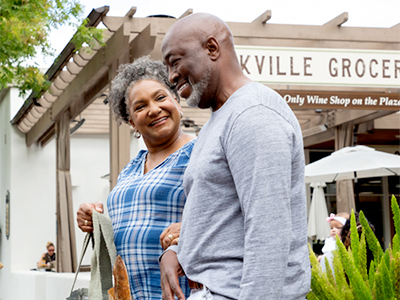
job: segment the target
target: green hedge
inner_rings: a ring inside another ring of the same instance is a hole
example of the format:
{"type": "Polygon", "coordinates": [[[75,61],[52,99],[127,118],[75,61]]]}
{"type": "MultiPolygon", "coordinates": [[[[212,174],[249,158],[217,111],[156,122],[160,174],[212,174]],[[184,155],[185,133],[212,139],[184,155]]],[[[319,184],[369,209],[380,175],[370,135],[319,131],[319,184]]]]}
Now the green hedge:
{"type": "Polygon", "coordinates": [[[333,251],[333,272],[327,260],[325,260],[326,272],[322,270],[316,256],[309,244],[310,258],[312,269],[311,290],[307,296],[308,300],[317,299],[336,299],[340,300],[355,299],[365,300],[369,299],[379,300],[400,299],[400,210],[396,198],[392,195],[391,204],[395,228],[395,234],[393,238],[392,243],[384,252],[379,242],[370,227],[366,218],[362,211],[360,211],[359,218],[362,228],[361,236],[358,235],[354,212],[351,213],[351,245],[347,250],[338,237],[336,238],[338,250],[333,251]],[[373,254],[373,259],[367,267],[367,245],[373,254]]]}

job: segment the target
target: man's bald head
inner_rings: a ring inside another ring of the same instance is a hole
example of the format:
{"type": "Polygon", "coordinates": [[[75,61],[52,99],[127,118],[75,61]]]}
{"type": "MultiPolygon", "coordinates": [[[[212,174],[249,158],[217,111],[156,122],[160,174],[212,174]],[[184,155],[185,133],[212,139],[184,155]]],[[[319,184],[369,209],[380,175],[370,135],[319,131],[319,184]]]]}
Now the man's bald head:
{"type": "Polygon", "coordinates": [[[232,33],[226,23],[219,18],[211,14],[205,13],[196,13],[179,20],[169,29],[165,36],[162,45],[163,53],[164,55],[164,48],[166,43],[182,42],[183,41],[187,43],[192,42],[199,42],[203,47],[209,37],[213,37],[217,39],[220,44],[225,48],[232,50],[234,50],[233,37],[232,33]]]}

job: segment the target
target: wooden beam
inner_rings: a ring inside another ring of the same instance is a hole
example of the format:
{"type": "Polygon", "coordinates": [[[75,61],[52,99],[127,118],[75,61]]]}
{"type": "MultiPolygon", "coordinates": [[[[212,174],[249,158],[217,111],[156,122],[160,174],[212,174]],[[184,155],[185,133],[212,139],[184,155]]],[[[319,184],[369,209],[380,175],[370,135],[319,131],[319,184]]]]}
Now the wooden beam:
{"type": "Polygon", "coordinates": [[[57,211],[57,272],[75,272],[77,266],[76,243],[74,219],[71,178],[70,171],[70,117],[69,112],[67,109],[60,117],[56,124],[57,137],[56,144],[56,174],[57,184],[56,189],[57,211]]]}
{"type": "MultiPolygon", "coordinates": [[[[97,84],[97,82],[108,70],[109,65],[120,56],[129,49],[128,43],[129,39],[129,26],[122,25],[117,31],[107,42],[107,46],[100,49],[73,80],[63,91],[58,98],[53,104],[51,108],[45,113],[26,135],[26,143],[28,147],[35,142],[53,125],[59,114],[66,110],[73,102],[76,99],[88,91],[97,84]]],[[[74,109],[74,114],[76,114],[78,110],[74,109]]],[[[87,105],[90,101],[85,100],[87,105]]]]}
{"type": "Polygon", "coordinates": [[[181,19],[192,14],[193,14],[193,9],[189,9],[185,11],[178,19],[181,19]]]}
{"type": "MultiPolygon", "coordinates": [[[[111,106],[109,106],[109,123],[110,145],[110,174],[109,178],[110,182],[110,192],[113,188],[117,182],[118,175],[126,164],[130,161],[130,136],[131,126],[124,124],[120,124],[114,119],[112,111],[111,106]]],[[[117,60],[119,61],[114,61],[110,66],[108,74],[110,81],[116,76],[117,72],[118,64],[129,63],[129,57],[126,55],[124,55],[117,60]]]]}
{"type": "Polygon", "coordinates": [[[335,139],[335,128],[330,128],[326,131],[324,131],[314,135],[306,137],[303,139],[303,143],[305,148],[317,144],[333,140],[335,139]]]}
{"type": "MultiPolygon", "coordinates": [[[[252,44],[259,45],[260,39],[264,40],[277,39],[281,41],[287,39],[291,41],[296,40],[307,40],[324,42],[329,41],[352,43],[393,43],[399,45],[400,26],[394,26],[390,28],[341,27],[333,26],[305,25],[279,24],[268,24],[268,31],[265,31],[265,26],[260,22],[250,22],[252,23],[242,22],[226,22],[233,34],[235,39],[246,38],[246,42],[254,38],[258,39],[247,44],[252,44]]],[[[139,32],[150,23],[157,27],[157,34],[165,35],[171,25],[175,23],[176,19],[166,18],[138,18],[112,17],[106,16],[102,18],[106,26],[114,31],[118,29],[123,22],[130,22],[132,32],[139,32]]],[[[264,14],[269,15],[267,10],[264,14]]],[[[391,47],[390,49],[397,49],[391,47]]]]}
{"type": "Polygon", "coordinates": [[[111,109],[110,112],[110,192],[113,188],[117,182],[118,175],[121,171],[127,164],[130,160],[130,126],[124,123],[120,125],[113,119],[111,109]]]}
{"type": "Polygon", "coordinates": [[[104,16],[102,21],[105,26],[106,26],[108,30],[112,32],[116,32],[124,23],[128,22],[133,19],[137,19],[129,17],[129,15],[124,16],[126,17],[118,17],[108,16],[104,16]]]}
{"type": "Polygon", "coordinates": [[[47,131],[43,134],[38,142],[39,142],[42,147],[43,147],[49,143],[55,136],[55,125],[54,125],[50,127],[48,131],[47,131]]]}
{"type": "Polygon", "coordinates": [[[374,122],[374,128],[377,129],[395,129],[400,130],[400,113],[396,113],[385,117],[383,118],[375,119],[374,122]]]}
{"type": "Polygon", "coordinates": [[[93,100],[98,98],[107,87],[107,85],[109,81],[108,72],[104,72],[100,78],[80,97],[78,97],[71,103],[70,107],[71,119],[73,119],[77,116],[89,106],[93,101],[93,100]]]}
{"type": "Polygon", "coordinates": [[[137,11],[137,7],[131,7],[130,9],[125,16],[125,17],[132,18],[136,12],[137,11]]]}
{"type": "MultiPolygon", "coordinates": [[[[394,44],[391,49],[400,49],[400,43],[399,38],[400,28],[395,27],[391,28],[373,28],[349,27],[302,25],[272,24],[268,24],[268,31],[265,30],[265,26],[260,23],[247,23],[227,22],[234,36],[236,45],[263,45],[271,42],[271,40],[278,40],[281,46],[285,46],[285,40],[289,46],[295,41],[303,41],[309,44],[315,43],[311,47],[333,48],[338,47],[338,43],[342,43],[341,48],[358,48],[375,49],[368,44],[374,45],[378,43],[384,43],[385,46],[380,48],[388,50],[387,44],[394,44]],[[335,42],[332,46],[325,45],[329,42],[335,42]],[[350,43],[351,46],[346,46],[346,43],[350,43]],[[257,40],[252,41],[252,38],[257,38],[257,40]],[[354,47],[354,44],[361,44],[354,47]]],[[[299,45],[293,45],[290,47],[295,47],[299,45]]]]}
{"type": "Polygon", "coordinates": [[[267,11],[260,15],[259,17],[252,21],[252,23],[259,23],[264,24],[269,20],[270,20],[272,15],[271,10],[267,10],[267,11]]]}
{"type": "Polygon", "coordinates": [[[374,129],[374,121],[372,120],[367,122],[361,123],[355,126],[354,130],[354,134],[364,134],[370,132],[374,129]]]}
{"type": "Polygon", "coordinates": [[[129,46],[130,56],[130,60],[133,61],[133,59],[141,56],[149,54],[154,48],[156,39],[157,39],[157,32],[154,30],[156,26],[150,23],[131,41],[129,46]]]}
{"type": "Polygon", "coordinates": [[[324,24],[323,26],[335,26],[339,27],[343,24],[348,21],[348,14],[346,11],[338,16],[324,24]]]}
{"type": "Polygon", "coordinates": [[[367,110],[339,110],[341,111],[336,111],[335,116],[333,122],[333,126],[338,126],[344,124],[344,123],[353,122],[354,126],[362,123],[371,121],[381,117],[383,117],[397,112],[396,111],[380,110],[375,111],[367,110]]]}

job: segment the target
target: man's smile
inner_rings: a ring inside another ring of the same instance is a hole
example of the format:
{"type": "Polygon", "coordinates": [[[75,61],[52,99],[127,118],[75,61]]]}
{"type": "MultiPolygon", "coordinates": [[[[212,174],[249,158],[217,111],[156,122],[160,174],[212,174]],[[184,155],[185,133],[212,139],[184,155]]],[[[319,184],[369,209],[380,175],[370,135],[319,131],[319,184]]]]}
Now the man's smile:
{"type": "Polygon", "coordinates": [[[189,87],[189,83],[190,82],[186,81],[182,83],[177,86],[177,91],[180,97],[185,98],[186,98],[190,95],[185,95],[185,89],[186,91],[189,87]]]}

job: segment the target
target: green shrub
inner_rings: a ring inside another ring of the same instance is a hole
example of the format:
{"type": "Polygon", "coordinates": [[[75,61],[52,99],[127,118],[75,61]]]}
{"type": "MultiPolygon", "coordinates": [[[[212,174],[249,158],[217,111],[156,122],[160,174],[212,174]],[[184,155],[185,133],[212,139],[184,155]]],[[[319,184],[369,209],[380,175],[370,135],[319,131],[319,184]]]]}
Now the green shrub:
{"type": "Polygon", "coordinates": [[[319,299],[336,299],[340,300],[345,299],[358,299],[363,300],[369,299],[373,300],[400,299],[400,210],[396,198],[392,195],[391,205],[394,218],[395,232],[392,242],[384,252],[379,242],[370,227],[366,218],[362,211],[360,211],[359,220],[362,226],[362,232],[360,237],[358,233],[354,211],[351,214],[351,225],[350,229],[351,239],[351,245],[347,250],[338,237],[336,237],[337,247],[333,254],[333,272],[327,260],[325,262],[326,272],[323,271],[310,245],[309,246],[312,269],[311,290],[307,296],[308,300],[319,299]],[[367,265],[367,246],[373,254],[373,259],[368,267],[367,265]]]}

